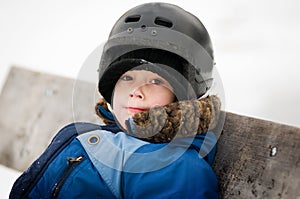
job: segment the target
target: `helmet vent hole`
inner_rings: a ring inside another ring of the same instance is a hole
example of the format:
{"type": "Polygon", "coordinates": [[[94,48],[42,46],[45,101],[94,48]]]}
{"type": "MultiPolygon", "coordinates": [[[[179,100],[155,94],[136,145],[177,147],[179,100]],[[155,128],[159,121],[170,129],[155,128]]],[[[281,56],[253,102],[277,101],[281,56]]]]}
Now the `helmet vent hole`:
{"type": "Polygon", "coordinates": [[[156,17],[154,23],[158,25],[163,26],[170,28],[174,25],[173,24],[171,21],[161,17],[156,17]]]}
{"type": "Polygon", "coordinates": [[[138,22],[140,20],[141,16],[139,15],[132,15],[134,16],[130,16],[125,19],[125,23],[127,23],[138,22]]]}

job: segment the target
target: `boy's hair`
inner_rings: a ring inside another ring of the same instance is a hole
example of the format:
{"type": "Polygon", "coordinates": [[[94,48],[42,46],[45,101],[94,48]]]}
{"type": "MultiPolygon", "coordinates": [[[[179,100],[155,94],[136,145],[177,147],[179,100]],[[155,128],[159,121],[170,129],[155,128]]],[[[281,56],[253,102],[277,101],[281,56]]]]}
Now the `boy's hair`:
{"type": "Polygon", "coordinates": [[[164,3],[147,3],[133,8],[126,12],[115,24],[111,31],[109,38],[104,47],[99,68],[99,80],[98,87],[100,94],[104,97],[107,102],[111,102],[114,87],[118,79],[123,73],[136,67],[140,69],[146,69],[159,74],[169,81],[173,87],[178,89],[176,96],[181,93],[180,99],[187,99],[200,97],[210,88],[212,80],[212,71],[214,63],[213,50],[209,34],[199,19],[190,13],[175,5],[164,3]],[[162,74],[170,73],[167,77],[162,74]],[[141,66],[146,63],[147,66],[141,66]]]}

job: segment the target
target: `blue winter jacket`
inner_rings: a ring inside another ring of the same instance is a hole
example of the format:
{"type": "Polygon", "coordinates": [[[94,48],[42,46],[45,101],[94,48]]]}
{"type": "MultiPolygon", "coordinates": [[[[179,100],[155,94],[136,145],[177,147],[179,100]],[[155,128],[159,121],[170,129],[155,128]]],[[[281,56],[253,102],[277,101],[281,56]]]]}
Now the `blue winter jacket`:
{"type": "MultiPolygon", "coordinates": [[[[114,125],[110,125],[105,127],[84,133],[79,135],[69,143],[64,148],[50,163],[29,194],[29,198],[152,198],[210,198],[208,199],[218,198],[218,190],[217,179],[210,165],[214,159],[216,139],[212,132],[208,132],[204,134],[198,135],[194,138],[184,138],[176,139],[169,143],[152,143],[146,142],[128,135],[121,131],[114,125]],[[67,158],[68,164],[65,163],[67,158]]],[[[50,144],[54,145],[62,142],[61,138],[57,138],[50,144]]],[[[34,165],[38,165],[37,161],[34,165]]]]}

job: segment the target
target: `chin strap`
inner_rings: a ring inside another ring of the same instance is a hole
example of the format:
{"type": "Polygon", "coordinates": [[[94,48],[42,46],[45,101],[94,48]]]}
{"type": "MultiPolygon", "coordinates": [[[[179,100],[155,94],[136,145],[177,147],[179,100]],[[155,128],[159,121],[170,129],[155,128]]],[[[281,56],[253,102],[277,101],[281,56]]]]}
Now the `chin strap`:
{"type": "MultiPolygon", "coordinates": [[[[165,106],[151,108],[150,110],[136,114],[125,122],[128,131],[127,133],[135,137],[151,142],[161,143],[164,142],[170,142],[173,138],[187,137],[191,137],[208,131],[216,127],[219,118],[221,105],[220,99],[217,96],[213,95],[207,97],[195,100],[180,101],[169,104],[165,106]]],[[[106,124],[114,122],[111,119],[106,117],[107,113],[103,113],[102,109],[109,112],[111,115],[106,104],[106,108],[98,102],[96,106],[96,112],[103,120],[106,124]],[[99,110],[99,105],[101,106],[99,110]]]]}

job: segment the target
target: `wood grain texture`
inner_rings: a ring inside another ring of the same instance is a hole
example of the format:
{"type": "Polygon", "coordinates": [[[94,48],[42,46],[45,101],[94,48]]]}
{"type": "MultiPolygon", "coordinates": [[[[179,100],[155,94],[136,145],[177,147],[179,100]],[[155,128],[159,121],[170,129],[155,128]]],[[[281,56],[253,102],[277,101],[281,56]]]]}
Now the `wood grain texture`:
{"type": "Polygon", "coordinates": [[[68,124],[73,122],[84,121],[96,123],[101,121],[94,113],[94,105],[99,96],[95,100],[93,95],[96,90],[94,85],[59,76],[32,71],[17,67],[12,67],[10,71],[0,97],[0,163],[7,166],[18,170],[23,171],[43,152],[59,129],[68,124]]]}
{"type": "Polygon", "coordinates": [[[217,152],[213,167],[219,180],[220,198],[296,198],[300,198],[300,129],[298,128],[262,120],[244,116],[237,115],[232,113],[227,113],[223,130],[219,138],[217,146],[217,152]]]}

